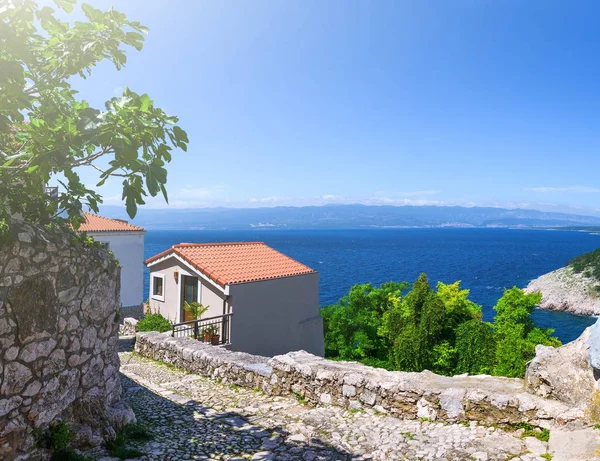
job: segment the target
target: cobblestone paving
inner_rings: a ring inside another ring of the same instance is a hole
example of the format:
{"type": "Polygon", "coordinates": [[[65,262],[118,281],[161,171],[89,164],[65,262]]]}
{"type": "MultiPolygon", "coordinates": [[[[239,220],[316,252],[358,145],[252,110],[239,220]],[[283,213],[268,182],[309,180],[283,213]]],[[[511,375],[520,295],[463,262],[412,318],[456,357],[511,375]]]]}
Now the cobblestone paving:
{"type": "Polygon", "coordinates": [[[121,353],[124,398],[133,408],[139,421],[149,426],[154,434],[154,439],[137,447],[146,454],[141,460],[300,460],[304,461],[323,460],[530,460],[544,461],[545,445],[536,439],[523,440],[510,433],[474,424],[446,424],[393,418],[371,410],[353,412],[334,407],[314,407],[306,405],[292,397],[272,397],[257,391],[223,384],[213,380],[195,375],[128,353],[121,353]]]}

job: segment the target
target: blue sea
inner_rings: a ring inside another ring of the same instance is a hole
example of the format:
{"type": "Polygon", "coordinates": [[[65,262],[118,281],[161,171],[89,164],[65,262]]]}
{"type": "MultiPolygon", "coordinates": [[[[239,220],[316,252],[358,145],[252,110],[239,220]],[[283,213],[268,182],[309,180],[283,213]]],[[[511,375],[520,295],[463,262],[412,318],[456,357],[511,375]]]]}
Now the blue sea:
{"type": "MultiPolygon", "coordinates": [[[[462,280],[461,286],[470,290],[470,299],[482,305],[485,320],[493,320],[493,307],[505,289],[515,286],[525,287],[530,280],[564,265],[573,257],[600,247],[600,235],[572,231],[436,228],[432,229],[309,230],[268,230],[218,231],[190,230],[148,231],[145,242],[145,257],[150,257],[180,242],[261,241],[315,269],[320,273],[320,298],[322,306],[334,303],[348,292],[351,286],[358,283],[380,284],[391,280],[413,282],[421,272],[426,272],[433,287],[438,280],[447,283],[462,280]]],[[[555,334],[564,342],[573,340],[588,326],[595,322],[594,318],[576,316],[565,313],[536,310],[533,317],[539,326],[555,329],[555,334]]],[[[145,298],[148,294],[148,273],[146,269],[145,280],[145,298]]]]}

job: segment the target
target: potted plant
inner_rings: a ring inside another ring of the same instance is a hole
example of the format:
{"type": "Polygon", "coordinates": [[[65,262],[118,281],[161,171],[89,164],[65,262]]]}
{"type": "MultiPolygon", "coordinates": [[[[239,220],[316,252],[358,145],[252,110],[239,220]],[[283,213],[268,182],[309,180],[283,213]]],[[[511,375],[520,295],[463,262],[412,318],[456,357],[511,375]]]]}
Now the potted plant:
{"type": "Polygon", "coordinates": [[[204,341],[205,342],[209,342],[213,345],[219,345],[220,341],[220,336],[218,333],[218,329],[217,327],[213,325],[214,326],[208,326],[203,329],[204,341]]]}
{"type": "Polygon", "coordinates": [[[204,313],[209,309],[209,306],[204,306],[196,301],[189,303],[186,301],[184,301],[184,310],[191,313],[195,320],[199,320],[204,313]]]}

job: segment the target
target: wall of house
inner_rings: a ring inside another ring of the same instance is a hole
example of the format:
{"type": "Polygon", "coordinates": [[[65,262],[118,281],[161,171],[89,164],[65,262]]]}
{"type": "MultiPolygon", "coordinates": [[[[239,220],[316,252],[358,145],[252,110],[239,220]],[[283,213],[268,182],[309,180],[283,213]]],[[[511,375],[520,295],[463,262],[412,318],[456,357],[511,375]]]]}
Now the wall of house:
{"type": "MultiPolygon", "coordinates": [[[[121,289],[120,294],[122,308],[141,306],[143,301],[144,247],[144,232],[110,232],[90,233],[87,234],[92,237],[97,241],[108,243],[110,249],[118,260],[121,266],[121,289]]],[[[129,315],[125,314],[124,317],[129,315]]]]}
{"type": "Polygon", "coordinates": [[[152,313],[159,313],[172,322],[176,323],[180,321],[179,304],[178,306],[180,285],[174,280],[174,273],[177,269],[181,275],[184,269],[178,265],[174,259],[163,261],[150,268],[150,292],[149,311],[152,313]],[[164,301],[153,296],[153,275],[157,274],[164,275],[163,295],[164,301]]]}
{"type": "MultiPolygon", "coordinates": [[[[182,275],[198,276],[185,265],[173,257],[150,267],[150,311],[159,313],[170,320],[174,323],[178,323],[184,321],[181,312],[181,300],[180,296],[182,279],[182,275]],[[159,274],[164,275],[164,301],[152,296],[152,280],[153,276],[159,274]],[[175,271],[179,271],[179,278],[176,283],[174,276],[175,271]]],[[[198,302],[210,308],[202,317],[205,318],[222,315],[223,313],[223,306],[224,294],[219,292],[219,290],[210,283],[199,277],[198,302]]]]}
{"type": "MultiPolygon", "coordinates": [[[[133,412],[120,401],[121,385],[119,374],[118,340],[119,292],[120,287],[119,266],[106,250],[74,243],[72,231],[33,227],[17,220],[10,223],[11,239],[0,246],[0,459],[18,460],[23,453],[35,450],[35,431],[45,431],[54,421],[64,420],[74,434],[73,444],[98,446],[121,426],[134,420],[133,412]]],[[[33,456],[25,459],[47,459],[33,456]]]]}
{"type": "Polygon", "coordinates": [[[318,356],[324,356],[324,345],[322,321],[319,308],[319,273],[249,283],[230,285],[230,299],[233,313],[231,335],[231,350],[266,356],[272,356],[298,350],[304,350],[318,356]]]}

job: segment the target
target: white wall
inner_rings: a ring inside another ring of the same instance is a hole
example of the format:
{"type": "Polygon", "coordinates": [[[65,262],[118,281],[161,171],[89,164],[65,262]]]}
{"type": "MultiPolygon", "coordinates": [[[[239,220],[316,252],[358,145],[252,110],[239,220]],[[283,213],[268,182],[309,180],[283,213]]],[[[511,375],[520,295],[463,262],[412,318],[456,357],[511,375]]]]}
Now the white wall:
{"type": "Polygon", "coordinates": [[[121,266],[121,289],[120,294],[122,307],[138,306],[142,304],[143,300],[144,246],[144,238],[145,232],[129,232],[99,232],[101,233],[88,232],[87,234],[92,237],[97,241],[109,244],[109,248],[118,260],[121,266]]]}
{"type": "MultiPolygon", "coordinates": [[[[198,274],[194,272],[188,267],[173,257],[153,265],[149,267],[150,273],[150,311],[159,313],[170,320],[174,323],[178,323],[183,322],[183,315],[181,307],[181,287],[183,275],[198,276],[198,274]],[[152,282],[153,275],[164,275],[164,299],[158,299],[152,296],[152,282]],[[174,274],[175,270],[179,272],[178,282],[175,282],[174,274]]],[[[199,276],[198,302],[209,307],[208,311],[203,314],[202,318],[206,318],[223,315],[223,301],[225,297],[222,291],[199,276]]]]}
{"type": "Polygon", "coordinates": [[[232,312],[231,343],[231,350],[266,356],[274,356],[292,351],[303,350],[319,356],[324,356],[323,325],[319,305],[319,273],[310,274],[249,283],[231,285],[229,289],[232,312]]]}

